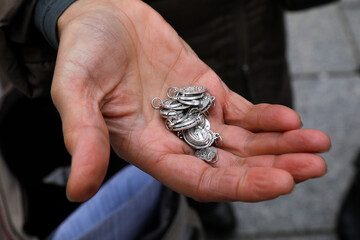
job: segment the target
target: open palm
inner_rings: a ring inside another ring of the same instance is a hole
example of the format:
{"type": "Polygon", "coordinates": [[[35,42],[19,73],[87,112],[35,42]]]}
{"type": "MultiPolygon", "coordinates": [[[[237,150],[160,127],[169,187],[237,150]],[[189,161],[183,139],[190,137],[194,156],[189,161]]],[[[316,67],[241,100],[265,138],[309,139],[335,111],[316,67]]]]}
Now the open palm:
{"type": "Polygon", "coordinates": [[[164,20],[150,7],[138,0],[130,1],[125,0],[105,3],[97,0],[81,0],[74,3],[62,16],[59,21],[60,45],[52,88],[53,100],[60,113],[62,119],[66,146],[72,155],[72,169],[68,185],[68,198],[78,201],[84,201],[91,197],[100,187],[107,169],[110,143],[119,156],[150,174],[169,187],[178,192],[202,201],[222,201],[226,200],[257,201],[269,199],[291,192],[295,182],[323,175],[326,167],[322,158],[314,153],[325,151],[330,147],[330,141],[326,134],[316,130],[299,129],[301,121],[298,115],[292,110],[283,106],[264,104],[254,105],[230,90],[208,66],[202,62],[190,48],[164,20]],[[151,100],[155,97],[165,98],[168,87],[181,87],[199,85],[205,86],[210,94],[216,97],[216,106],[210,110],[209,120],[213,131],[221,134],[223,141],[222,148],[218,149],[219,159],[217,163],[210,165],[195,157],[191,148],[174,134],[166,129],[159,113],[151,107],[151,100]]]}

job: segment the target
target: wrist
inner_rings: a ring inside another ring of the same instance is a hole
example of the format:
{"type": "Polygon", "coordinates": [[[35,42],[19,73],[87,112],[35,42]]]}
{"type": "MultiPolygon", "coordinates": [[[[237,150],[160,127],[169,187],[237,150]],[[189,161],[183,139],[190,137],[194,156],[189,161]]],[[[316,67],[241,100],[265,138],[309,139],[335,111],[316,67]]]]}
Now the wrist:
{"type": "Polygon", "coordinates": [[[78,16],[82,14],[81,8],[84,4],[82,0],[81,0],[73,2],[63,13],[62,13],[58,19],[57,24],[57,33],[60,39],[62,31],[66,26],[68,24],[74,19],[78,16]]]}
{"type": "Polygon", "coordinates": [[[66,27],[67,26],[76,19],[84,18],[92,16],[92,17],[96,16],[96,12],[100,14],[107,13],[111,15],[115,15],[121,19],[120,14],[125,11],[123,9],[129,10],[134,2],[139,2],[139,0],[129,0],[105,1],[107,2],[96,0],[76,0],[78,1],[72,0],[76,2],[74,2],[66,9],[58,19],[57,23],[58,35],[60,39],[61,34],[66,27]]]}

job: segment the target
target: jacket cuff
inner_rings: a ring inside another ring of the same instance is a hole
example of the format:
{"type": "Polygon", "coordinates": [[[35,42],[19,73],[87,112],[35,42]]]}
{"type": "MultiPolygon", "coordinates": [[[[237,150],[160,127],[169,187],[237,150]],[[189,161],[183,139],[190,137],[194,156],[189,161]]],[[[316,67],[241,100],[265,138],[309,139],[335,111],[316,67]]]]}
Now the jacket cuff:
{"type": "Polygon", "coordinates": [[[35,26],[39,29],[47,41],[53,48],[58,49],[59,41],[57,31],[57,23],[58,19],[61,15],[72,3],[77,0],[39,0],[36,5],[34,15],[35,26]]]}

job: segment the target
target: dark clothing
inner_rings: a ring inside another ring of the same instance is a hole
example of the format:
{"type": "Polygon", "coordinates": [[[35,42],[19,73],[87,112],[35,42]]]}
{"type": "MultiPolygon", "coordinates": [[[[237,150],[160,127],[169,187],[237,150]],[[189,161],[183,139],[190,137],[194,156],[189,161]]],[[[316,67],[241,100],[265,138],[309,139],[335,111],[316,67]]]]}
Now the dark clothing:
{"type": "MultiPolygon", "coordinates": [[[[233,90],[244,96],[255,103],[262,102],[280,103],[291,106],[291,91],[285,57],[285,45],[282,6],[278,1],[262,0],[254,0],[250,1],[240,0],[221,0],[217,1],[205,0],[201,1],[183,0],[172,0],[168,1],[154,0],[146,1],[165,18],[175,29],[184,40],[192,47],[202,60],[208,64],[226,83],[233,90]]],[[[14,3],[6,3],[1,12],[0,51],[4,53],[0,58],[0,78],[11,82],[28,96],[35,97],[49,93],[56,55],[56,50],[52,49],[34,25],[31,15],[36,1],[25,1],[21,6],[14,3]]]]}
{"type": "MultiPolygon", "coordinates": [[[[186,42],[192,47],[202,60],[208,64],[226,83],[233,90],[255,103],[263,102],[276,103],[291,105],[291,90],[285,56],[285,42],[283,18],[283,7],[285,6],[291,9],[300,9],[334,0],[319,0],[315,1],[307,0],[220,0],[216,1],[206,0],[197,1],[187,0],[147,0],[147,2],[166,19],[186,42]]],[[[2,0],[0,14],[0,80],[11,82],[28,96],[35,97],[49,93],[56,56],[56,50],[52,49],[34,25],[32,16],[37,0],[6,1],[2,0]]]]}
{"type": "Polygon", "coordinates": [[[2,0],[0,4],[0,78],[2,82],[11,82],[24,93],[28,96],[35,97],[49,93],[56,57],[56,51],[49,46],[42,35],[35,29],[33,21],[33,10],[36,4],[36,0],[10,1],[2,0]]]}
{"type": "Polygon", "coordinates": [[[59,42],[57,32],[57,20],[61,15],[67,8],[69,6],[76,0],[64,0],[60,1],[56,0],[38,0],[35,10],[34,14],[34,18],[35,24],[47,41],[54,49],[58,49],[59,42]]]}
{"type": "Polygon", "coordinates": [[[261,0],[244,1],[246,0],[232,1],[180,1],[172,0],[170,4],[166,4],[170,1],[148,1],[168,21],[194,50],[204,62],[212,68],[232,90],[240,94],[254,103],[266,102],[271,103],[278,103],[291,106],[291,90],[285,55],[285,38],[283,16],[283,9],[277,1],[261,0]],[[178,9],[188,9],[185,13],[178,9]]]}

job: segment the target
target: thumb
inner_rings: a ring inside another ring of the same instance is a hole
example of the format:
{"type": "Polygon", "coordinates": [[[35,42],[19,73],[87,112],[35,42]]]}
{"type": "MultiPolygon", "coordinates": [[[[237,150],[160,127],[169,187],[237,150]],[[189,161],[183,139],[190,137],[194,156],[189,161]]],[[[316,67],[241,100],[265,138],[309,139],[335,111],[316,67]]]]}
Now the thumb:
{"type": "Polygon", "coordinates": [[[54,103],[60,114],[62,121],[65,144],[69,152],[72,156],[71,171],[67,186],[67,196],[70,201],[75,201],[80,202],[85,201],[92,197],[99,189],[104,179],[108,166],[109,156],[110,152],[109,137],[108,131],[105,122],[98,106],[96,103],[92,104],[87,103],[86,99],[74,99],[74,93],[70,97],[65,94],[53,94],[54,103]]]}

